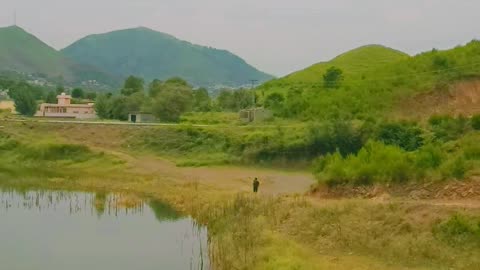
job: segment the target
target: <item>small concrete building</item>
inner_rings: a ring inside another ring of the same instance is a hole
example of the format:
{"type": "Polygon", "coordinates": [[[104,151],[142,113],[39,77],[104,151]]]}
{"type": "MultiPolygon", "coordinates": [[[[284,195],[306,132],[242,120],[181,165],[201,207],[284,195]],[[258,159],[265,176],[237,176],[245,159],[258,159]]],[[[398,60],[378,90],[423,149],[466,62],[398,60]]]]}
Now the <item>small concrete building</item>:
{"type": "Polygon", "coordinates": [[[92,119],[96,118],[96,114],[94,108],[94,103],[82,104],[71,104],[71,96],[63,93],[57,96],[57,104],[44,103],[40,105],[40,110],[34,115],[37,117],[46,117],[65,118],[88,119],[92,119]]]}
{"type": "Polygon", "coordinates": [[[240,120],[247,123],[254,122],[259,122],[267,120],[272,118],[273,116],[272,112],[264,108],[250,108],[252,109],[247,109],[241,110],[239,114],[240,120]]]}
{"type": "Polygon", "coordinates": [[[156,118],[153,114],[149,113],[141,112],[131,112],[128,116],[128,121],[134,123],[149,123],[156,122],[157,119],[156,118]]]}

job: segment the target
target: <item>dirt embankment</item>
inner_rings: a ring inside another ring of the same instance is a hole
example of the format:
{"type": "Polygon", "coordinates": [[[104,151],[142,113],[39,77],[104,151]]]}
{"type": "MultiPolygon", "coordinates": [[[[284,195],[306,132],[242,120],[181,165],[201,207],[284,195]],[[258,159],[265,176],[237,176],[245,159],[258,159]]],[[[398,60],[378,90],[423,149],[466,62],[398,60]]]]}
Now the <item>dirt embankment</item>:
{"type": "Polygon", "coordinates": [[[394,197],[417,200],[443,200],[447,201],[464,200],[471,200],[480,201],[480,177],[474,177],[466,181],[458,181],[422,183],[417,183],[385,186],[385,185],[351,187],[353,186],[321,187],[317,188],[313,193],[314,196],[322,198],[355,198],[378,199],[387,199],[394,197]]]}
{"type": "Polygon", "coordinates": [[[424,93],[415,96],[406,100],[400,101],[396,114],[399,118],[416,119],[425,119],[435,114],[458,116],[458,115],[469,116],[480,114],[480,79],[460,82],[424,93]]]}

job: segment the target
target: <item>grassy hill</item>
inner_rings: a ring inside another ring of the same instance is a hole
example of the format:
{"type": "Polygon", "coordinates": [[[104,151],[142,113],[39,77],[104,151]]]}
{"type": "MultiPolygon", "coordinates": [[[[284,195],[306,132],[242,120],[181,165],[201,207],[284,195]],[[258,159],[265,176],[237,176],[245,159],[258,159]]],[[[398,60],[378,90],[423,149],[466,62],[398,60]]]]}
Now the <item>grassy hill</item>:
{"type": "Polygon", "coordinates": [[[323,78],[322,76],[330,66],[335,66],[342,69],[345,73],[347,79],[351,79],[356,77],[366,71],[393,62],[409,58],[408,54],[379,45],[368,45],[352,50],[341,55],[328,62],[322,62],[314,65],[304,70],[291,74],[280,80],[281,81],[301,83],[299,82],[321,83],[323,78]]]}
{"type": "Polygon", "coordinates": [[[437,90],[447,89],[450,85],[460,81],[478,77],[480,73],[480,42],[473,41],[466,45],[443,51],[434,50],[411,57],[397,51],[380,46],[370,46],[362,47],[346,53],[328,62],[321,63],[279,79],[270,81],[259,87],[260,92],[263,99],[274,92],[281,93],[286,99],[285,104],[281,109],[283,114],[289,116],[297,116],[315,119],[345,118],[350,119],[365,119],[369,117],[383,117],[391,113],[400,101],[411,98],[420,93],[437,90]],[[336,67],[342,69],[344,78],[338,89],[328,89],[324,87],[323,76],[329,67],[336,67]],[[302,109],[292,110],[294,104],[302,109]]]}
{"type": "Polygon", "coordinates": [[[91,66],[77,64],[43,42],[19,27],[15,26],[10,27],[0,28],[0,71],[14,71],[23,73],[32,74],[47,78],[55,82],[77,84],[85,80],[96,80],[104,84],[117,85],[118,79],[109,74],[91,66]]]}
{"type": "Polygon", "coordinates": [[[237,86],[247,84],[252,78],[263,82],[272,78],[272,76],[259,71],[237,56],[227,51],[192,44],[188,42],[179,40],[172,36],[145,28],[136,28],[85,37],[63,50],[66,55],[81,63],[93,65],[121,76],[135,75],[143,77],[147,80],[159,79],[163,80],[175,76],[180,76],[196,86],[209,86],[220,85],[237,86]]]}

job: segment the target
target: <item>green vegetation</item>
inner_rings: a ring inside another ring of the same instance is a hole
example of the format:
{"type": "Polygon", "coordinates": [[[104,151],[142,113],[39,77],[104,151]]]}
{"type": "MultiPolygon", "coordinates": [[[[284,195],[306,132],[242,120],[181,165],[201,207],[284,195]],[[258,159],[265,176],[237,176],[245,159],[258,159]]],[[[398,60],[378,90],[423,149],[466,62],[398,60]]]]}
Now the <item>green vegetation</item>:
{"type": "Polygon", "coordinates": [[[164,80],[176,76],[180,76],[193,85],[209,87],[217,85],[223,85],[237,87],[245,84],[252,79],[257,79],[262,82],[272,78],[270,75],[260,72],[238,57],[227,51],[204,47],[176,39],[172,36],[145,28],[123,30],[99,35],[91,35],[76,42],[63,50],[64,54],[81,63],[95,66],[111,72],[119,76],[124,77],[134,74],[142,77],[149,81],[156,79],[164,80]]]}
{"type": "Polygon", "coordinates": [[[467,216],[456,214],[449,219],[445,221],[438,224],[434,229],[434,233],[439,239],[456,248],[462,249],[466,250],[480,247],[480,218],[478,217],[467,216]]]}
{"type": "Polygon", "coordinates": [[[365,120],[371,118],[381,119],[390,117],[397,107],[399,101],[413,98],[415,94],[431,91],[441,91],[453,83],[459,81],[477,77],[480,73],[480,42],[473,41],[466,45],[445,51],[435,50],[412,57],[391,49],[379,46],[367,46],[346,53],[329,62],[321,63],[279,79],[270,81],[257,88],[257,93],[262,93],[261,100],[265,106],[271,108],[278,115],[294,118],[324,120],[335,118],[365,120]],[[270,95],[275,95],[273,99],[281,101],[272,104],[270,95]]]}
{"type": "MultiPolygon", "coordinates": [[[[0,134],[0,186],[78,190],[85,190],[97,192],[114,191],[135,193],[171,203],[176,209],[191,215],[199,222],[208,226],[211,261],[217,269],[351,269],[356,267],[363,269],[441,269],[445,268],[474,269],[479,264],[478,219],[474,210],[457,211],[450,208],[409,203],[378,203],[373,201],[355,200],[332,201],[313,204],[305,196],[256,196],[245,194],[236,194],[235,190],[225,191],[196,182],[176,182],[158,175],[140,174],[107,154],[97,153],[93,149],[62,142],[59,138],[71,136],[86,128],[73,125],[62,125],[27,123],[15,123],[0,134]]],[[[133,141],[144,142],[155,150],[169,149],[184,153],[199,151],[208,155],[216,151],[206,152],[213,145],[218,145],[218,141],[227,138],[226,146],[242,147],[241,143],[249,143],[247,152],[253,152],[258,145],[272,144],[279,139],[297,135],[302,140],[307,133],[314,138],[323,138],[312,131],[331,130],[327,134],[342,134],[346,124],[332,124],[328,127],[317,129],[298,127],[279,136],[279,128],[273,127],[268,128],[242,127],[228,131],[211,128],[174,127],[160,128],[131,129],[127,127],[103,127],[115,133],[105,140],[122,140],[129,143],[133,141]]],[[[456,141],[450,141],[437,153],[437,146],[427,144],[414,151],[407,151],[395,145],[384,146],[380,143],[367,143],[366,149],[371,146],[373,162],[378,161],[377,154],[384,158],[378,162],[386,165],[385,172],[398,172],[395,162],[390,162],[388,157],[393,155],[402,166],[402,155],[417,155],[416,151],[422,151],[422,159],[418,163],[430,168],[443,165],[443,151],[456,157],[458,149],[469,149],[477,145],[479,132],[469,132],[456,141]]],[[[102,148],[114,151],[141,150],[130,144],[119,149],[106,143],[101,143],[102,148]]],[[[479,149],[463,156],[465,161],[479,161],[479,149]]],[[[335,148],[344,149],[346,156],[357,148],[349,148],[349,143],[335,148]]],[[[96,136],[85,136],[83,143],[98,143],[96,136]]],[[[97,126],[83,132],[90,135],[97,126]]],[[[176,211],[166,208],[167,212],[174,216],[176,211]]],[[[353,130],[361,130],[361,127],[349,127],[353,130]]],[[[374,128],[371,134],[377,134],[374,128]]]]}
{"type": "Polygon", "coordinates": [[[480,140],[480,134],[469,126],[469,121],[463,117],[456,118],[445,116],[435,116],[430,119],[429,126],[424,128],[417,127],[407,123],[396,123],[380,124],[375,131],[369,130],[366,134],[371,134],[363,137],[366,142],[358,153],[353,152],[349,154],[339,152],[331,153],[317,159],[314,166],[316,174],[320,182],[332,185],[346,184],[357,185],[368,185],[376,183],[402,183],[416,181],[431,181],[449,179],[463,179],[469,176],[469,172],[473,171],[480,166],[478,162],[479,148],[475,142],[480,140]]]}
{"type": "Polygon", "coordinates": [[[5,70],[21,72],[34,75],[41,78],[46,78],[57,83],[67,83],[78,84],[83,81],[88,80],[96,80],[101,83],[113,86],[117,85],[119,79],[107,73],[90,66],[82,65],[76,63],[66,57],[61,53],[50,47],[35,37],[16,26],[0,28],[0,61],[1,71],[5,70]]]}

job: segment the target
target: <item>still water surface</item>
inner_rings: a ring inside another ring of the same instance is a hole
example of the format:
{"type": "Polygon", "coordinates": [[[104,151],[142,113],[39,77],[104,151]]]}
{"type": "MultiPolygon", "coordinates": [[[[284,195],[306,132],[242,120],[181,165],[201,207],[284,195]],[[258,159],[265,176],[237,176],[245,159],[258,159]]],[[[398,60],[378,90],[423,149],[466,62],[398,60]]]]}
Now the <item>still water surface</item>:
{"type": "Polygon", "coordinates": [[[198,226],[192,219],[179,216],[173,209],[164,203],[134,199],[119,195],[43,191],[27,192],[5,191],[0,190],[0,269],[11,270],[110,270],[137,270],[164,269],[168,270],[199,269],[208,269],[207,238],[207,229],[198,226]]]}

